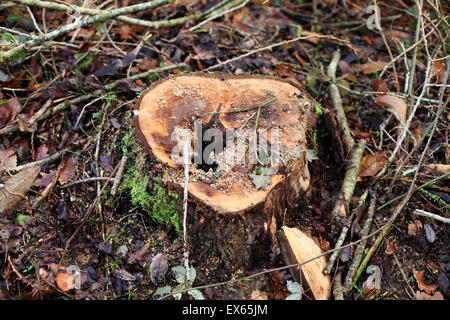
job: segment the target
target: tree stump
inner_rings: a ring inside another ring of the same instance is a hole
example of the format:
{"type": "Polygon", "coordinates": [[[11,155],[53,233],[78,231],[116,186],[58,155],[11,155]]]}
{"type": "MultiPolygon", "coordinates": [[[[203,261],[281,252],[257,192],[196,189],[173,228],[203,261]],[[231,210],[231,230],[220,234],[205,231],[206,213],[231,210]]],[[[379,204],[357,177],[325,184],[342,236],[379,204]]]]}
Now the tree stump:
{"type": "Polygon", "coordinates": [[[183,158],[183,147],[187,142],[189,150],[189,198],[188,235],[191,255],[200,255],[215,252],[219,253],[226,268],[230,270],[253,268],[265,257],[267,251],[276,239],[277,222],[287,207],[295,206],[307,193],[310,181],[306,155],[308,141],[314,122],[316,102],[299,86],[288,81],[272,78],[252,76],[237,76],[210,74],[192,74],[175,76],[155,83],[142,95],[137,105],[138,109],[136,123],[138,135],[151,154],[161,165],[164,181],[173,183],[180,191],[184,189],[183,158]]]}

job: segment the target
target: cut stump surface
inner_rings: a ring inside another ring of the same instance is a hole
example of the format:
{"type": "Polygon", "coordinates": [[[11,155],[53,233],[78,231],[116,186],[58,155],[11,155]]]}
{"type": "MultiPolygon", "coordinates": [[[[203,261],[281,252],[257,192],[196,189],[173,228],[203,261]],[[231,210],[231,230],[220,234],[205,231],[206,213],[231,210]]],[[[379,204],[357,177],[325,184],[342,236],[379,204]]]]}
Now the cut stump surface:
{"type": "MultiPolygon", "coordinates": [[[[201,123],[203,130],[211,128],[219,129],[223,136],[224,152],[210,153],[215,165],[206,169],[195,163],[190,163],[189,199],[204,208],[204,212],[190,223],[206,225],[218,216],[231,215],[235,217],[232,230],[216,230],[225,227],[220,223],[207,228],[213,236],[216,248],[224,255],[221,249],[227,247],[225,255],[232,259],[239,255],[243,264],[248,264],[254,242],[270,229],[273,237],[276,230],[276,215],[288,205],[294,204],[300,196],[307,192],[309,185],[309,173],[305,156],[316,104],[302,88],[287,81],[265,77],[193,74],[177,76],[154,83],[142,96],[138,104],[137,131],[151,153],[163,166],[163,180],[172,183],[182,191],[184,184],[183,163],[174,158],[173,153],[181,161],[183,149],[174,134],[177,129],[187,130],[191,138],[191,157],[197,151],[194,140],[200,138],[195,123],[201,123]],[[251,147],[256,126],[259,143],[266,140],[267,146],[266,162],[261,162],[262,152],[255,161],[251,147]],[[232,132],[236,142],[242,132],[247,133],[243,140],[247,149],[238,149],[236,143],[228,145],[227,132],[232,132]],[[230,148],[234,148],[233,161],[230,165],[230,148]],[[258,175],[263,175],[266,183],[260,183],[258,175]],[[259,115],[257,106],[264,104],[259,115]],[[271,146],[277,146],[277,151],[273,152],[271,146]],[[238,245],[245,248],[232,248],[238,245]],[[222,239],[216,239],[218,233],[222,239]]],[[[201,137],[202,153],[207,138],[201,137]]]]}

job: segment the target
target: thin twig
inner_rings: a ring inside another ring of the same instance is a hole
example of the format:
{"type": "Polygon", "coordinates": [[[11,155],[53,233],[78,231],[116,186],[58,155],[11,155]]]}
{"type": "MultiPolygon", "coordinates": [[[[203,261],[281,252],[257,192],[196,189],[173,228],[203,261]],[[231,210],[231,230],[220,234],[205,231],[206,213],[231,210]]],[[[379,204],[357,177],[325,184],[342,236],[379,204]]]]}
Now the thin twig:
{"type": "Polygon", "coordinates": [[[417,209],[416,208],[413,212],[414,214],[437,220],[447,224],[450,224],[450,219],[448,218],[443,217],[439,215],[434,214],[423,210],[417,209]]]}

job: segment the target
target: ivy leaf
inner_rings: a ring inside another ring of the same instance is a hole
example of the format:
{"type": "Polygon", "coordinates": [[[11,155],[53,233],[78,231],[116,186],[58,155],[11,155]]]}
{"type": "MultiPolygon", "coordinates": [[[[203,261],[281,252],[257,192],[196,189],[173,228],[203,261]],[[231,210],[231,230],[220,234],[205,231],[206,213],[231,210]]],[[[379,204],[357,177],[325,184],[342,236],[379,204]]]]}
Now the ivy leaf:
{"type": "MultiPolygon", "coordinates": [[[[172,292],[175,292],[183,290],[186,288],[184,283],[181,283],[179,284],[174,288],[172,292]]],[[[174,294],[173,295],[174,299],[176,300],[180,300],[182,296],[182,293],[176,293],[174,294]]]]}
{"type": "Polygon", "coordinates": [[[165,295],[170,293],[172,289],[171,286],[167,285],[166,286],[157,288],[153,294],[153,298],[158,295],[165,295]]]}
{"type": "Polygon", "coordinates": [[[249,174],[250,178],[251,178],[256,189],[260,189],[265,187],[271,184],[271,177],[269,176],[263,175],[249,174]]]}
{"type": "Polygon", "coordinates": [[[190,295],[193,297],[195,298],[193,299],[200,300],[204,300],[204,296],[203,295],[199,290],[195,289],[191,290],[189,290],[188,293],[190,295]]]}

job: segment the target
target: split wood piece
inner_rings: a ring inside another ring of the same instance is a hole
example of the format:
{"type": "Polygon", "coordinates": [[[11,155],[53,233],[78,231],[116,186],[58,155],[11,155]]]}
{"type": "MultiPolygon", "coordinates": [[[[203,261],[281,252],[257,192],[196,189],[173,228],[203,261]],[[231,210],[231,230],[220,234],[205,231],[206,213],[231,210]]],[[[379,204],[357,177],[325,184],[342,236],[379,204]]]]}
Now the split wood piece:
{"type": "MultiPolygon", "coordinates": [[[[287,265],[299,264],[321,255],[323,253],[319,246],[315,242],[315,241],[297,228],[291,228],[283,226],[281,230],[277,233],[280,246],[283,257],[287,265]]],[[[295,280],[305,286],[305,280],[307,285],[311,290],[316,300],[328,300],[330,296],[332,283],[330,275],[323,275],[322,270],[326,267],[327,262],[325,257],[321,257],[301,266],[301,275],[299,270],[296,266],[290,269],[295,280]]]]}
{"type": "MultiPolygon", "coordinates": [[[[267,139],[269,151],[274,140],[273,129],[279,130],[280,160],[278,170],[267,177],[269,184],[257,190],[251,176],[260,165],[249,163],[250,150],[245,150],[245,163],[228,166],[227,152],[219,152],[214,158],[218,167],[210,169],[197,164],[190,164],[189,199],[197,206],[194,217],[188,217],[191,241],[197,241],[206,251],[209,241],[216,252],[220,253],[227,269],[250,268],[264,256],[264,252],[275,238],[277,217],[287,207],[295,207],[308,191],[310,179],[305,153],[312,128],[315,102],[302,88],[290,82],[273,78],[208,74],[194,74],[177,76],[157,82],[144,93],[137,104],[138,114],[135,122],[138,136],[149,152],[161,164],[164,181],[173,183],[178,190],[183,190],[184,182],[182,163],[176,163],[170,155],[179,142],[171,137],[176,129],[188,129],[192,137],[199,137],[194,132],[194,122],[201,122],[204,129],[210,127],[220,130],[225,136],[226,129],[236,133],[239,128],[254,134],[254,128],[259,128],[258,136],[267,139]],[[240,111],[264,104],[271,100],[275,100],[261,108],[259,120],[255,121],[258,110],[240,111]],[[256,251],[262,254],[258,257],[254,256],[256,251]],[[255,251],[255,245],[261,249],[255,251]]],[[[270,168],[260,170],[268,173],[270,168]]]]}

